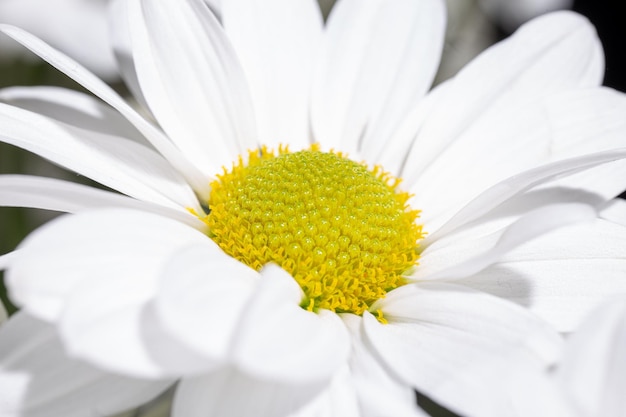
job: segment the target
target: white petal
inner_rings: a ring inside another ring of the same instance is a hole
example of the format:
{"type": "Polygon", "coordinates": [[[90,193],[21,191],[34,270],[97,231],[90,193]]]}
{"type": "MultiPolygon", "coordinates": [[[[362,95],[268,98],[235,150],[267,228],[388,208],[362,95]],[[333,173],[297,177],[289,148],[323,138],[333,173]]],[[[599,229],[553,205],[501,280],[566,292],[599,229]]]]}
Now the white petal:
{"type": "Polygon", "coordinates": [[[552,180],[568,176],[597,166],[626,158],[626,148],[620,148],[609,151],[600,152],[549,163],[518,174],[498,183],[484,191],[453,214],[449,216],[447,221],[442,225],[430,223],[426,225],[426,229],[431,233],[421,244],[427,246],[438,239],[479,218],[513,197],[534,187],[547,183],[552,180]]]}
{"type": "Polygon", "coordinates": [[[7,103],[51,118],[71,125],[98,132],[128,138],[145,144],[145,139],[129,122],[113,109],[94,97],[74,90],[51,86],[35,86],[31,87],[11,87],[0,90],[0,100],[7,103]]]}
{"type": "Polygon", "coordinates": [[[131,24],[128,14],[127,0],[108,0],[108,16],[109,34],[110,40],[119,71],[122,78],[136,100],[148,111],[148,107],[145,99],[141,91],[133,58],[132,47],[131,24]]]}
{"type": "Polygon", "coordinates": [[[594,222],[574,225],[560,229],[540,237],[512,251],[492,266],[475,276],[462,280],[463,284],[505,298],[522,305],[547,320],[560,331],[567,332],[574,330],[582,318],[603,299],[613,294],[626,292],[626,261],[623,255],[623,250],[626,245],[626,227],[599,219],[594,222]]]}
{"type": "Polygon", "coordinates": [[[12,299],[26,310],[46,320],[56,320],[77,286],[100,280],[106,281],[111,277],[127,277],[130,285],[143,287],[147,295],[153,287],[167,258],[182,247],[190,244],[208,242],[208,238],[197,230],[170,219],[145,212],[123,209],[93,210],[57,219],[36,230],[21,243],[19,255],[12,261],[6,276],[6,281],[12,299]]]}
{"type": "Polygon", "coordinates": [[[331,382],[315,399],[294,413],[289,414],[289,417],[332,417],[336,416],[349,417],[362,417],[367,415],[360,412],[354,387],[354,380],[346,365],[336,373],[331,382]]]}
{"type": "Polygon", "coordinates": [[[445,21],[443,3],[438,0],[416,1],[344,0],[335,4],[327,23],[325,48],[316,71],[312,99],[312,117],[315,140],[329,148],[334,147],[353,154],[361,147],[369,155],[377,155],[397,125],[423,96],[430,86],[437,67],[442,46],[445,21]]]}
{"type": "Polygon", "coordinates": [[[128,4],[134,59],[142,92],[156,118],[172,140],[197,167],[209,177],[221,171],[221,166],[229,166],[238,155],[257,145],[252,107],[245,79],[236,57],[218,21],[202,0],[185,0],[173,3],[135,0],[128,4]]]}
{"type": "MultiPolygon", "coordinates": [[[[546,111],[550,121],[552,136],[550,152],[551,160],[574,157],[599,151],[622,147],[626,145],[626,121],[623,116],[626,112],[626,94],[607,88],[596,88],[579,90],[555,95],[546,101],[546,111]]],[[[619,178],[626,176],[626,161],[619,161],[595,168],[556,181],[552,184],[568,187],[585,189],[603,196],[607,200],[620,194],[626,186],[619,178]]]]}
{"type": "Polygon", "coordinates": [[[14,251],[1,255],[0,256],[0,270],[4,270],[8,268],[11,263],[11,261],[15,259],[15,258],[18,254],[18,251],[14,251]]]}
{"type": "MultiPolygon", "coordinates": [[[[0,4],[0,13],[3,22],[10,23],[29,31],[46,40],[77,60],[108,81],[115,82],[118,76],[113,57],[109,47],[107,32],[106,21],[103,17],[106,10],[106,1],[63,0],[52,2],[37,0],[3,0],[0,4]]],[[[9,57],[6,53],[4,42],[2,42],[3,58],[7,63],[9,57]]],[[[26,58],[26,51],[20,50],[20,56],[26,58]]]]}
{"type": "Polygon", "coordinates": [[[583,222],[590,222],[597,217],[595,210],[589,205],[577,203],[549,205],[526,213],[511,225],[505,228],[469,237],[453,235],[426,248],[422,254],[420,265],[410,277],[414,280],[437,280],[446,279],[453,280],[472,276],[498,261],[506,254],[523,244],[542,235],[547,234],[559,228],[583,222]]]}
{"type": "Polygon", "coordinates": [[[491,365],[515,352],[532,361],[537,360],[547,364],[555,359],[561,346],[561,337],[545,323],[523,309],[513,304],[462,286],[436,283],[406,285],[388,293],[386,298],[379,301],[372,306],[372,310],[381,309],[389,324],[382,325],[369,312],[364,315],[363,325],[368,339],[385,363],[404,381],[448,408],[468,416],[502,416],[509,405],[499,389],[502,380],[494,375],[491,365]]]}
{"type": "Polygon", "coordinates": [[[134,199],[118,194],[83,185],[60,180],[48,178],[17,175],[0,175],[0,206],[25,207],[35,208],[74,213],[90,209],[119,207],[124,208],[130,208],[162,215],[187,224],[201,231],[206,230],[206,225],[196,217],[187,212],[173,209],[156,204],[134,199]]]}
{"type": "Polygon", "coordinates": [[[155,397],[174,381],[146,381],[109,374],[67,356],[53,326],[40,321],[20,312],[11,318],[0,330],[0,415],[8,417],[36,417],[53,416],[80,417],[88,415],[108,415],[140,405],[155,397]]]}
{"type": "Polygon", "coordinates": [[[305,147],[310,143],[309,104],[312,74],[322,33],[322,17],[318,3],[314,0],[238,0],[224,2],[221,8],[222,22],[240,60],[249,83],[257,117],[259,143],[275,147],[281,144],[290,144],[294,150],[305,147]]]}
{"type": "Polygon", "coordinates": [[[213,359],[192,350],[164,327],[149,300],[149,289],[142,288],[141,284],[129,283],[129,278],[125,276],[121,279],[111,278],[107,281],[101,280],[78,286],[73,292],[60,318],[59,332],[69,355],[83,360],[102,370],[132,377],[148,379],[178,378],[182,375],[193,375],[215,369],[220,364],[213,359]]]}
{"type": "Polygon", "coordinates": [[[299,306],[303,294],[294,279],[281,269],[275,266],[266,267],[260,274],[217,250],[210,252],[198,247],[190,247],[172,259],[165,272],[157,299],[157,307],[165,323],[171,331],[195,349],[209,357],[218,358],[227,358],[242,371],[262,379],[304,381],[327,379],[345,360],[349,345],[345,330],[336,316],[327,312],[318,314],[307,312],[299,306]]]}
{"type": "Polygon", "coordinates": [[[282,384],[272,381],[257,380],[249,377],[231,368],[226,368],[211,374],[192,378],[186,378],[181,381],[176,391],[173,407],[172,417],[200,417],[213,416],[246,417],[253,415],[259,417],[265,417],[286,416],[300,409],[314,398],[324,388],[324,384],[316,383],[306,385],[296,384],[282,384]]]}
{"type": "Polygon", "coordinates": [[[365,335],[361,317],[349,314],[343,314],[342,318],[350,332],[352,343],[352,350],[350,358],[350,365],[351,375],[360,407],[363,416],[375,417],[388,415],[410,417],[427,416],[427,414],[418,407],[414,390],[389,371],[381,360],[365,335]]]}
{"type": "Polygon", "coordinates": [[[160,153],[189,181],[197,192],[208,197],[208,185],[210,178],[200,173],[172,144],[161,132],[143,118],[131,107],[110,87],[76,62],[28,33],[9,25],[0,24],[0,31],[16,40],[100,98],[117,110],[133,124],[160,153]]]}
{"type": "Polygon", "coordinates": [[[626,226],[626,201],[619,199],[614,199],[606,203],[601,209],[600,217],[602,218],[621,225],[626,226]]]}
{"type": "Polygon", "coordinates": [[[345,362],[349,353],[350,342],[345,328],[336,314],[323,310],[316,313],[309,312],[301,308],[302,292],[293,278],[283,270],[275,265],[267,265],[261,272],[261,278],[256,286],[254,295],[250,300],[241,318],[231,347],[233,359],[239,368],[256,377],[276,380],[291,381],[295,383],[329,379],[345,362]]]}
{"type": "Polygon", "coordinates": [[[200,210],[199,205],[192,191],[180,175],[158,154],[145,146],[124,138],[99,133],[64,124],[40,115],[8,105],[0,104],[0,140],[30,151],[112,188],[136,198],[172,207],[189,207],[200,210]]]}
{"type": "Polygon", "coordinates": [[[238,324],[240,314],[246,307],[254,292],[256,282],[259,278],[257,272],[225,254],[214,244],[211,248],[203,243],[187,247],[172,256],[163,270],[155,304],[158,313],[169,330],[192,348],[209,357],[217,358],[226,357],[232,336],[238,324]]]}
{"type": "Polygon", "coordinates": [[[445,95],[431,111],[425,122],[421,124],[402,176],[411,185],[410,190],[429,204],[424,216],[431,216],[444,210],[451,200],[466,199],[499,180],[536,164],[549,152],[549,126],[545,120],[545,111],[541,112],[543,98],[558,92],[585,87],[594,87],[600,84],[604,72],[601,47],[594,28],[583,18],[567,11],[536,19],[523,27],[510,38],[489,49],[466,67],[449,83],[445,95]],[[476,164],[481,164],[481,170],[475,169],[476,164]],[[453,176],[449,167],[455,168],[453,176]]]}
{"type": "Polygon", "coordinates": [[[587,317],[583,323],[569,338],[565,348],[563,360],[556,373],[559,382],[567,392],[569,400],[581,411],[581,415],[594,416],[618,417],[622,415],[626,407],[623,389],[626,383],[626,361],[623,354],[626,349],[626,298],[622,296],[616,298],[596,309],[587,317]]]}

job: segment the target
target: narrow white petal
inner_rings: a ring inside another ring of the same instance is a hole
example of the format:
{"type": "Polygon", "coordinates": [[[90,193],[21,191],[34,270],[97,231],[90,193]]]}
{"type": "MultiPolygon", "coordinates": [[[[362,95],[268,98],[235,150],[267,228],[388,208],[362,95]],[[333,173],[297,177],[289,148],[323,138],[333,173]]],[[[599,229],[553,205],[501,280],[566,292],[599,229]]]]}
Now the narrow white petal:
{"type": "Polygon", "coordinates": [[[133,47],[133,55],[141,89],[150,108],[163,128],[172,140],[197,167],[209,177],[220,172],[222,166],[229,166],[238,155],[257,145],[253,111],[244,75],[233,50],[218,21],[202,0],[184,0],[176,2],[137,1],[128,3],[133,47]]]}
{"type": "Polygon", "coordinates": [[[573,331],[581,320],[587,314],[602,300],[614,294],[626,292],[626,261],[623,255],[623,250],[626,245],[626,227],[603,220],[598,219],[593,222],[574,225],[557,230],[540,237],[511,251],[496,263],[479,274],[460,281],[465,285],[508,299],[525,307],[547,320],[560,331],[565,332],[573,331]]]}
{"type": "Polygon", "coordinates": [[[191,213],[131,198],[118,194],[83,185],[60,180],[48,178],[17,175],[0,175],[0,206],[26,207],[74,213],[90,209],[119,207],[135,209],[162,215],[182,222],[202,231],[206,230],[206,225],[191,213]]]}
{"type": "MultiPolygon", "coordinates": [[[[546,110],[551,125],[552,137],[550,151],[550,160],[557,160],[626,146],[626,121],[623,116],[626,112],[626,94],[606,87],[573,91],[556,95],[546,100],[546,110]]],[[[554,184],[560,186],[585,189],[603,196],[607,200],[615,197],[625,190],[626,184],[618,179],[626,177],[626,161],[618,161],[598,167],[555,181],[554,184]]]]}
{"type": "Polygon", "coordinates": [[[200,210],[198,202],[191,189],[179,174],[159,155],[149,148],[131,140],[87,130],[61,123],[41,115],[0,103],[0,140],[30,151],[112,188],[136,198],[172,207],[181,206],[200,210]]]}
{"type": "Polygon", "coordinates": [[[590,206],[583,204],[571,203],[550,205],[527,213],[505,229],[496,231],[474,239],[462,239],[452,236],[436,247],[428,247],[422,254],[421,265],[410,278],[416,280],[439,280],[443,279],[454,280],[472,276],[498,261],[505,255],[526,242],[560,228],[584,222],[590,222],[596,218],[596,211],[590,206]]]}
{"type": "Polygon", "coordinates": [[[107,14],[109,30],[109,36],[111,44],[120,74],[122,78],[136,100],[148,111],[148,107],[140,87],[133,57],[132,47],[131,24],[128,13],[127,0],[108,0],[109,5],[107,14]]]}
{"type": "Polygon", "coordinates": [[[294,150],[305,147],[310,144],[309,105],[311,78],[321,39],[323,22],[319,6],[316,0],[237,0],[224,2],[221,8],[222,22],[240,60],[250,87],[257,119],[259,143],[276,147],[280,144],[290,144],[294,150]]]}
{"type": "Polygon", "coordinates": [[[434,222],[426,225],[426,229],[431,233],[422,243],[425,247],[438,239],[449,234],[459,228],[481,217],[509,199],[525,191],[553,180],[571,175],[599,165],[621,160],[626,158],[626,148],[620,148],[609,151],[600,152],[549,163],[513,176],[487,189],[465,205],[459,210],[448,216],[448,220],[443,225],[439,225],[434,222]]]}
{"type": "Polygon", "coordinates": [[[365,335],[361,317],[349,314],[343,314],[342,318],[350,332],[352,343],[352,350],[350,358],[350,365],[351,375],[362,416],[369,416],[374,417],[388,415],[408,417],[414,417],[427,416],[427,414],[418,407],[415,393],[412,387],[401,380],[386,367],[365,335]]]}
{"type": "Polygon", "coordinates": [[[274,381],[259,380],[251,378],[232,368],[226,368],[213,373],[196,377],[182,379],[176,391],[173,407],[172,417],[199,417],[214,416],[247,417],[252,416],[263,417],[288,416],[297,411],[313,400],[324,387],[323,383],[301,384],[281,384],[274,381]]]}
{"type": "Polygon", "coordinates": [[[593,311],[569,338],[565,347],[564,356],[556,374],[557,380],[566,391],[568,398],[584,416],[595,416],[620,417],[626,408],[626,404],[623,389],[626,383],[626,361],[623,354],[626,349],[626,297],[617,297],[593,311]]]}
{"type": "MultiPolygon", "coordinates": [[[[539,98],[560,91],[583,87],[595,87],[601,83],[604,69],[601,45],[593,27],[585,18],[570,12],[560,12],[538,18],[525,25],[509,38],[488,49],[469,64],[451,82],[446,100],[441,100],[421,129],[410,156],[411,163],[407,165],[402,177],[411,182],[421,176],[440,155],[452,149],[451,144],[470,142],[485,143],[486,139],[477,134],[483,132],[488,133],[493,126],[498,126],[502,110],[512,111],[539,98]]],[[[490,142],[497,143],[495,136],[490,142]]]]}
{"type": "Polygon", "coordinates": [[[8,417],[36,417],[53,416],[80,417],[88,415],[108,415],[141,405],[155,397],[174,382],[170,380],[146,381],[109,374],[70,357],[66,353],[53,326],[33,318],[20,311],[0,328],[0,410],[0,415],[8,417]]]}
{"type": "Polygon", "coordinates": [[[560,336],[545,323],[522,308],[503,300],[462,286],[438,283],[423,283],[406,285],[388,293],[386,298],[378,301],[371,309],[381,309],[390,323],[382,325],[369,312],[364,315],[363,324],[367,338],[385,363],[404,381],[448,408],[468,416],[502,416],[509,407],[507,393],[500,391],[501,379],[492,365],[510,357],[512,351],[529,361],[547,364],[553,361],[558,354],[562,342],[560,336]]]}
{"type": "Polygon", "coordinates": [[[1,24],[0,31],[16,40],[100,98],[117,110],[133,124],[146,138],[192,185],[196,191],[202,195],[208,195],[208,184],[211,178],[200,173],[161,132],[143,118],[130,106],[110,87],[75,61],[46,44],[41,40],[30,34],[12,26],[1,24]]]}
{"type": "Polygon", "coordinates": [[[205,242],[209,239],[197,230],[171,219],[139,211],[123,209],[108,209],[104,210],[91,210],[69,216],[64,216],[45,225],[28,236],[21,244],[19,255],[12,261],[5,277],[11,298],[28,312],[47,320],[56,320],[66,305],[73,292],[78,286],[101,280],[105,283],[110,277],[127,278],[130,285],[141,287],[147,295],[155,285],[162,267],[169,256],[186,245],[205,242]]]}
{"type": "MultiPolygon", "coordinates": [[[[425,222],[439,222],[453,211],[461,207],[485,189],[513,175],[547,163],[626,146],[626,122],[623,115],[626,111],[626,94],[605,88],[588,88],[559,93],[520,105],[500,108],[498,118],[466,134],[445,152],[431,169],[422,176],[410,191],[419,196],[425,222]],[[481,169],[475,169],[478,163],[481,169]]],[[[607,199],[613,198],[623,191],[626,186],[619,179],[626,175],[626,162],[621,161],[590,169],[549,184],[587,190],[603,196],[607,199]]]]}
{"type": "Polygon", "coordinates": [[[56,120],[88,130],[132,139],[141,143],[146,143],[145,138],[119,113],[103,102],[87,94],[74,90],[51,86],[33,86],[31,87],[11,87],[0,90],[0,100],[7,103],[51,118],[56,120]]]}
{"type": "Polygon", "coordinates": [[[312,109],[313,130],[316,141],[329,148],[334,147],[353,154],[361,148],[369,155],[377,155],[397,125],[423,96],[429,88],[437,68],[442,45],[445,22],[443,3],[438,0],[417,1],[343,0],[335,5],[328,20],[323,54],[317,67],[313,86],[312,109]]]}

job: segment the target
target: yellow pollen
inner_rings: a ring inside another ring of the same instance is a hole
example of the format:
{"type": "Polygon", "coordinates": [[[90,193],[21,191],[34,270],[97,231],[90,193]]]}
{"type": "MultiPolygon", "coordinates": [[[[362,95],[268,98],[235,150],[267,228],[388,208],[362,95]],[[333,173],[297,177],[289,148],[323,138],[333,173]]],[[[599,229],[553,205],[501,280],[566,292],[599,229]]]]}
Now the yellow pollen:
{"type": "MultiPolygon", "coordinates": [[[[415,222],[420,212],[407,207],[408,194],[398,190],[399,180],[377,167],[372,170],[336,152],[321,152],[315,144],[310,149],[293,153],[282,147],[276,152],[263,148],[249,152],[247,162],[242,156],[229,170],[225,169],[211,185],[212,189],[208,204],[209,214],[203,219],[209,227],[209,236],[228,254],[257,270],[269,263],[276,263],[292,275],[306,295],[300,306],[311,311],[326,309],[340,313],[347,312],[362,315],[376,300],[384,297],[387,292],[405,284],[404,274],[418,263],[418,242],[422,237],[422,227],[415,222]]],[[[385,320],[380,310],[376,314],[381,323],[385,320]]]]}

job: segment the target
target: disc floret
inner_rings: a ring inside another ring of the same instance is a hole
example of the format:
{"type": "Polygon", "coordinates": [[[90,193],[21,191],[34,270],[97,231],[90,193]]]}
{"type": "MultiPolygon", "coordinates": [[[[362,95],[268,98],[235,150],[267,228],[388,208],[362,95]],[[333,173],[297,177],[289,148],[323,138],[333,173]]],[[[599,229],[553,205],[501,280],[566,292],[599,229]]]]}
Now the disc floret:
{"type": "Polygon", "coordinates": [[[340,313],[347,312],[361,315],[376,300],[384,297],[387,292],[407,283],[403,274],[418,263],[418,242],[422,237],[422,228],[416,222],[419,212],[407,206],[408,194],[397,190],[400,181],[377,167],[371,170],[337,152],[323,152],[314,146],[309,149],[293,153],[282,147],[276,152],[263,148],[249,152],[246,158],[240,157],[230,170],[225,169],[211,185],[212,189],[208,204],[210,211],[204,220],[208,224],[210,237],[229,255],[259,271],[266,263],[276,263],[292,275],[306,295],[301,306],[311,311],[326,309],[340,313]]]}

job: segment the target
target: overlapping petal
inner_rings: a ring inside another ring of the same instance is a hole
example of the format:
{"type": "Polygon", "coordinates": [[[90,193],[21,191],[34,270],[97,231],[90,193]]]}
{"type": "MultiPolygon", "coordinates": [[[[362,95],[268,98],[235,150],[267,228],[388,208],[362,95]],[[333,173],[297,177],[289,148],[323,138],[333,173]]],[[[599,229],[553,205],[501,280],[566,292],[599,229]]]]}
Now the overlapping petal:
{"type": "Polygon", "coordinates": [[[145,136],[148,141],[169,161],[176,170],[183,174],[195,190],[203,196],[208,192],[208,178],[204,175],[184,157],[165,136],[165,135],[146,120],[109,86],[72,59],[61,53],[34,36],[15,27],[2,24],[0,30],[22,44],[33,52],[70,77],[118,111],[145,136]]]}
{"type": "Polygon", "coordinates": [[[133,197],[171,207],[188,207],[200,210],[199,204],[191,189],[179,174],[159,155],[148,147],[124,138],[100,133],[65,124],[35,113],[0,103],[0,140],[30,151],[133,197]]]}
{"type": "Polygon", "coordinates": [[[260,143],[273,147],[283,144],[289,143],[294,151],[310,144],[309,104],[311,80],[322,35],[323,21],[317,0],[232,0],[223,3],[221,7],[222,21],[226,32],[240,60],[249,85],[254,104],[258,129],[257,137],[260,143]]]}
{"type": "Polygon", "coordinates": [[[590,312],[601,300],[616,293],[626,293],[626,279],[623,272],[626,266],[623,251],[626,244],[626,227],[601,219],[591,222],[583,223],[560,229],[540,237],[515,249],[480,274],[460,281],[475,288],[515,302],[529,309],[547,320],[560,331],[567,332],[573,331],[584,316],[590,312]]]}
{"type": "Polygon", "coordinates": [[[0,328],[0,415],[8,417],[41,417],[53,415],[61,415],[69,417],[81,417],[87,415],[108,415],[138,406],[155,397],[173,383],[173,380],[147,381],[130,378],[104,372],[81,361],[68,357],[53,326],[21,312],[14,316],[0,328]]]}
{"type": "Polygon", "coordinates": [[[151,110],[171,140],[183,151],[187,158],[207,176],[213,176],[248,149],[256,147],[257,143],[253,109],[244,75],[235,53],[221,26],[214,15],[201,0],[186,0],[175,2],[137,1],[128,2],[133,47],[133,58],[142,92],[151,110]]]}
{"type": "Polygon", "coordinates": [[[312,88],[312,120],[315,139],[325,147],[339,149],[358,159],[359,151],[373,161],[386,144],[384,139],[392,134],[397,125],[407,113],[426,93],[434,77],[442,47],[445,18],[443,4],[440,0],[386,2],[379,0],[342,0],[335,5],[327,22],[322,54],[318,63],[312,88]]]}
{"type": "Polygon", "coordinates": [[[375,303],[372,309],[381,309],[389,323],[385,325],[381,324],[369,313],[364,314],[363,324],[366,337],[386,364],[405,382],[451,409],[468,416],[502,416],[510,405],[505,403],[506,397],[498,393],[498,376],[487,366],[517,350],[546,364],[554,361],[561,347],[561,337],[544,322],[522,308],[500,299],[459,285],[436,283],[409,284],[388,293],[387,297],[375,303]]]}
{"type": "Polygon", "coordinates": [[[198,248],[190,248],[173,259],[166,270],[156,301],[158,310],[169,329],[192,347],[210,356],[228,358],[239,370],[262,379],[297,382],[328,379],[345,360],[349,346],[347,335],[338,318],[331,314],[316,314],[303,310],[299,305],[302,298],[301,290],[291,276],[277,266],[269,265],[260,274],[233,259],[209,257],[198,248]]]}
{"type": "Polygon", "coordinates": [[[410,191],[421,198],[425,221],[448,212],[451,206],[460,206],[484,189],[509,176],[547,161],[550,154],[551,127],[541,109],[544,98],[562,91],[573,89],[599,86],[603,72],[603,62],[601,46],[593,28],[584,18],[570,12],[559,12],[536,19],[524,26],[510,38],[485,51],[449,82],[442,97],[434,108],[429,108],[423,123],[417,126],[416,137],[402,174],[410,191]],[[461,175],[450,176],[450,166],[461,175]],[[474,169],[479,162],[481,169],[474,169]]]}
{"type": "Polygon", "coordinates": [[[35,208],[72,213],[78,212],[90,209],[107,208],[128,208],[140,210],[166,216],[191,226],[199,230],[206,230],[206,225],[197,218],[187,211],[183,211],[148,202],[135,199],[111,192],[71,182],[49,178],[19,175],[0,175],[0,206],[23,207],[35,208]]]}

